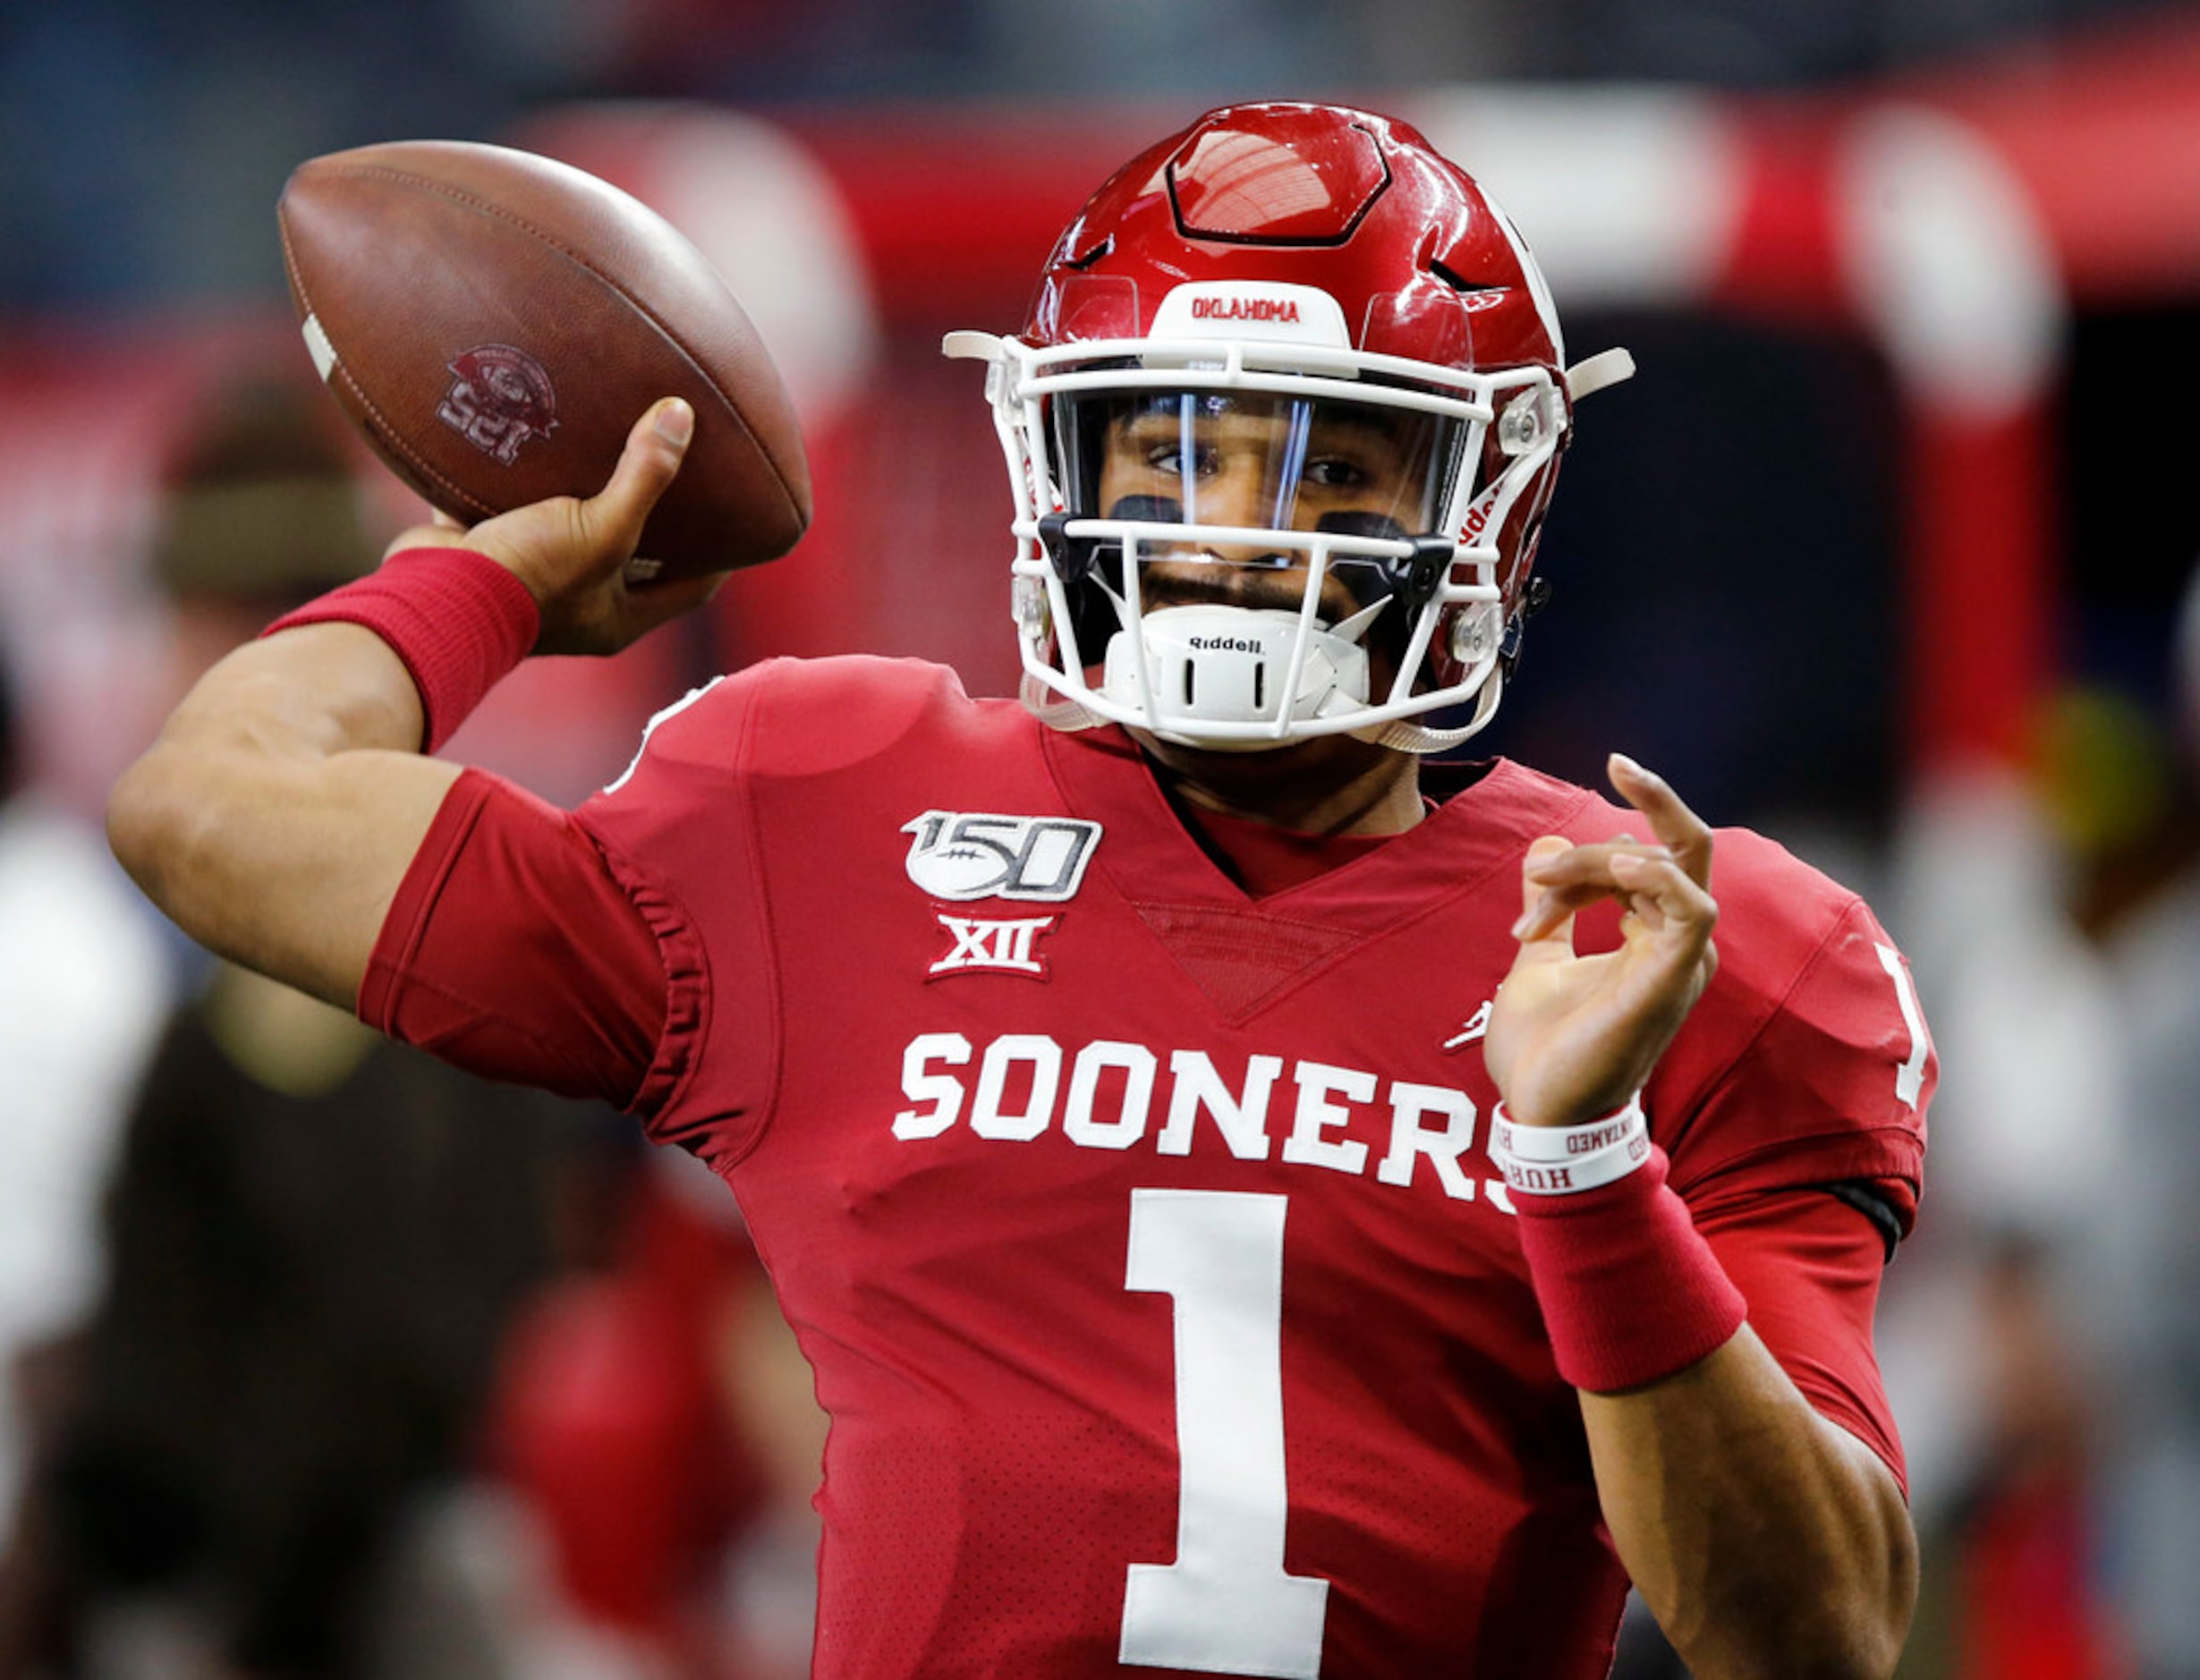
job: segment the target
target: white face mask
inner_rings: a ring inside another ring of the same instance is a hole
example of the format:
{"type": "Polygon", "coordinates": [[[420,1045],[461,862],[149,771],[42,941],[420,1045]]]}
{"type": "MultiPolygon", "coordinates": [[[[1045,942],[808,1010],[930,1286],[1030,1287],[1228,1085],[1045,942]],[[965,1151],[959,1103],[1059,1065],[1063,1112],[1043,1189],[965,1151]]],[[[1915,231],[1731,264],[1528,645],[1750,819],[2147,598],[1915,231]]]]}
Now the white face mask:
{"type": "Polygon", "coordinates": [[[1150,336],[1038,346],[967,333],[950,335],[947,352],[991,361],[988,389],[1017,496],[1015,602],[1028,706],[1051,725],[1073,729],[1110,721],[1206,750],[1253,751],[1321,734],[1350,734],[1404,751],[1430,751],[1462,742],[1484,725],[1500,698],[1506,631],[1499,539],[1525,496],[1543,493],[1568,413],[1555,370],[1540,363],[1483,373],[1355,351],[1312,288],[1270,285],[1262,302],[1300,304],[1295,337],[1218,324],[1165,304],[1150,336]]]}
{"type": "Polygon", "coordinates": [[[1441,532],[1456,489],[1479,455],[1481,429],[1455,400],[1366,382],[1321,381],[1321,396],[1276,373],[1222,389],[1186,385],[1195,368],[1119,372],[1111,383],[1060,392],[1047,407],[1048,458],[1066,507],[1042,523],[1042,540],[1074,618],[1051,622],[1048,686],[1093,713],[1193,747],[1249,751],[1321,734],[1358,732],[1375,738],[1431,691],[1429,648],[1439,625],[1472,616],[1493,659],[1499,632],[1492,564],[1441,532]]]}

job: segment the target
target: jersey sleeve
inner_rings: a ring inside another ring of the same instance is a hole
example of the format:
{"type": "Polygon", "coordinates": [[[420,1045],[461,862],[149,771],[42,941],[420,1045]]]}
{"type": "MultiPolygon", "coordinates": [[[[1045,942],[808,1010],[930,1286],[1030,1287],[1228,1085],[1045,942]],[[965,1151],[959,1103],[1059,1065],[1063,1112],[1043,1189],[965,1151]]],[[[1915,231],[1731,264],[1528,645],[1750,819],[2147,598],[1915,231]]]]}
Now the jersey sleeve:
{"type": "Polygon", "coordinates": [[[651,718],[632,765],[572,814],[612,876],[658,938],[670,979],[667,1025],[632,1105],[651,1141],[687,1148],[722,1171],[753,1146],[776,1096],[780,1042],[777,972],[756,808],[756,779],[782,740],[830,742],[820,721],[786,703],[786,691],[803,662],[772,658],[696,689],[651,718]],[[707,1042],[714,1059],[708,1104],[684,1103],[707,1042]],[[775,731],[759,722],[771,709],[775,731]]]}
{"type": "Polygon", "coordinates": [[[384,921],[356,1005],[362,1021],[480,1075],[633,1107],[665,1048],[682,958],[679,939],[663,938],[615,878],[599,850],[570,816],[500,777],[470,768],[446,796],[384,921]]]}
{"type": "MultiPolygon", "coordinates": [[[[1738,1201],[1788,1189],[1861,1184],[1886,1205],[1903,1235],[1914,1221],[1922,1184],[1926,1110],[1936,1082],[1937,1063],[1906,962],[1863,902],[1844,895],[1823,917],[1765,929],[1753,950],[1750,916],[1720,926],[1721,948],[1737,953],[1727,965],[1749,972],[1746,1002],[1718,1005],[1706,1047],[1690,1048],[1695,1100],[1686,1100],[1663,1141],[1673,1162],[1673,1184],[1699,1218],[1738,1201]]],[[[1653,1078],[1652,1125],[1661,1117],[1653,1078]]]]}
{"type": "Polygon", "coordinates": [[[1907,1489],[1906,1464],[1873,1348],[1873,1319],[1890,1241],[1911,1229],[1921,1192],[1926,1114],[1938,1069],[1906,962],[1865,904],[1780,853],[1743,851],[1737,891],[1722,899],[1720,975],[1653,1078],[1646,1104],[1672,1163],[1670,1181],[1747,1303],[1750,1326],[1814,1408],[1867,1444],[1907,1489]]]}
{"type": "Polygon", "coordinates": [[[470,1071],[568,1094],[600,1097],[638,1117],[653,1141],[686,1146],[718,1163],[751,1140],[776,1079],[776,993],[743,755],[760,695],[786,661],[772,661],[697,690],[652,718],[633,764],[609,786],[569,813],[489,773],[466,770],[446,797],[386,916],[357,1005],[362,1020],[470,1071]],[[713,1084],[713,1112],[670,1119],[709,1040],[728,1052],[713,1084]],[[723,943],[713,960],[705,921],[723,943]]]}
{"type": "Polygon", "coordinates": [[[1863,1441],[1885,1463],[1907,1494],[1908,1480],[1902,1447],[1878,1367],[1873,1342],[1873,1318],[1884,1268],[1881,1239],[1869,1220],[1835,1197],[1815,1189],[1797,1189],[1733,1202],[1697,1219],[1698,1227],[1747,1303],[1749,1324],[1813,1408],[1863,1441]]]}

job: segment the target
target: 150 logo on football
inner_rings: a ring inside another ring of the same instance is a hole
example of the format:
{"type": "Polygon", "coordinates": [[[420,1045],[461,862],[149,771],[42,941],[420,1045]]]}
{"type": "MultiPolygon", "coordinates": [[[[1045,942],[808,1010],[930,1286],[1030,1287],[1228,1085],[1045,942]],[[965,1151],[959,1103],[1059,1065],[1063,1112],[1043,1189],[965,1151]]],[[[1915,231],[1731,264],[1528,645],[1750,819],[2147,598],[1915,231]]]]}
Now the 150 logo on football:
{"type": "Polygon", "coordinates": [[[911,881],[933,897],[957,903],[990,897],[1040,902],[1064,902],[1074,896],[1102,831],[1099,822],[1065,818],[929,810],[901,827],[913,837],[905,865],[911,881]]]}

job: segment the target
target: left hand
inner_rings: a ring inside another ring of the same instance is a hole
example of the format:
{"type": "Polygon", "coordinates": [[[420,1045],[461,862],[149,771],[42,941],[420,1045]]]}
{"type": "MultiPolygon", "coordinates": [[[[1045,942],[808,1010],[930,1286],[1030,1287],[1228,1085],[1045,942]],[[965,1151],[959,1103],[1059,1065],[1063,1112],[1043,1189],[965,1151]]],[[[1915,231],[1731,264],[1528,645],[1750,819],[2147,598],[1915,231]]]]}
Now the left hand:
{"type": "Polygon", "coordinates": [[[1580,1124],[1618,1109],[1641,1088],[1717,968],[1717,951],[1711,938],[1718,908],[1709,891],[1712,833],[1665,782],[1623,755],[1613,754],[1608,768],[1614,787],[1649,823],[1654,844],[1623,836],[1601,844],[1574,844],[1558,835],[1532,842],[1523,868],[1524,914],[1514,929],[1521,948],[1493,1004],[1484,1045],[1486,1065],[1516,1124],[1550,1126],[1580,1124]],[[1580,956],[1574,950],[1574,919],[1579,910],[1605,897],[1624,904],[1618,950],[1580,956]]]}

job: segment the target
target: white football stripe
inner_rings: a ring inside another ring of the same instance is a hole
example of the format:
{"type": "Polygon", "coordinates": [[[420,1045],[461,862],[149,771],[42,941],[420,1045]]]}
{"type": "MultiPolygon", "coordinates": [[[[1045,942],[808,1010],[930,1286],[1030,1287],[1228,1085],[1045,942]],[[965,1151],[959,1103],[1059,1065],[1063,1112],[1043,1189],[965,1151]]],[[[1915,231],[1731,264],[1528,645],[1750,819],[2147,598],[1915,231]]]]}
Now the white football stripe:
{"type": "Polygon", "coordinates": [[[315,314],[308,313],[302,324],[302,331],[319,376],[325,383],[329,380],[337,363],[337,358],[333,345],[315,314]]]}

